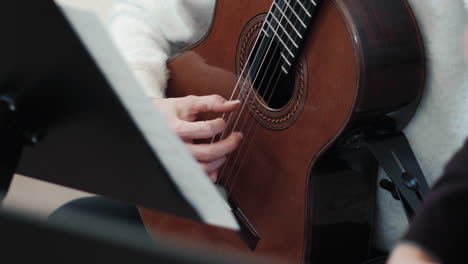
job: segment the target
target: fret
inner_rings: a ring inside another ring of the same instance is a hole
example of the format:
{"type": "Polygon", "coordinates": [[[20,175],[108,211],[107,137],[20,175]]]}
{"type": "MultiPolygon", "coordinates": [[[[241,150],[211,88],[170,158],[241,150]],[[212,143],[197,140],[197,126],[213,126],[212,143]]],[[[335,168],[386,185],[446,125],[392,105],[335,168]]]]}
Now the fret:
{"type": "Polygon", "coordinates": [[[291,6],[289,2],[291,0],[285,0],[283,1],[290,10],[292,13],[293,14],[297,17],[297,19],[301,24],[304,28],[307,28],[307,26],[302,20],[299,15],[295,12],[294,8],[291,6]]]}
{"type": "MultiPolygon", "coordinates": [[[[299,47],[295,42],[295,41],[286,30],[281,23],[272,12],[271,17],[273,17],[274,18],[279,26],[283,31],[284,34],[289,38],[293,45],[297,48],[299,48],[299,47]]],[[[268,24],[268,19],[267,22],[268,24]]]]}
{"type": "MultiPolygon", "coordinates": [[[[294,54],[282,39],[274,29],[274,27],[273,29],[268,21],[265,21],[267,25],[271,28],[271,30],[276,37],[281,43],[288,53],[294,58],[295,56],[294,54]]],[[[268,34],[264,28],[262,28],[262,30],[265,34],[269,35],[268,34]]]]}
{"type": "Polygon", "coordinates": [[[292,65],[283,53],[282,51],[281,53],[280,53],[285,62],[290,66],[292,66],[292,65]]]}
{"type": "MultiPolygon", "coordinates": [[[[303,39],[303,37],[301,33],[297,30],[295,26],[288,17],[282,9],[278,6],[276,2],[274,2],[274,4],[277,10],[282,14],[282,18],[285,18],[287,22],[288,22],[290,26],[298,36],[301,39],[303,39]]],[[[273,14],[273,13],[271,15],[275,16],[273,14]]]]}
{"type": "Polygon", "coordinates": [[[307,9],[303,4],[301,1],[302,0],[296,0],[296,4],[297,3],[300,5],[307,15],[307,16],[312,17],[312,16],[307,9]]]}
{"type": "Polygon", "coordinates": [[[263,67],[264,56],[272,57],[278,63],[275,69],[283,74],[289,74],[290,69],[293,68],[296,61],[296,57],[299,55],[300,49],[303,44],[305,35],[312,20],[317,6],[323,1],[315,0],[274,0],[270,11],[261,29],[262,35],[270,41],[261,42],[259,48],[259,52],[265,55],[255,59],[252,65],[251,71],[256,72],[263,67]]]}

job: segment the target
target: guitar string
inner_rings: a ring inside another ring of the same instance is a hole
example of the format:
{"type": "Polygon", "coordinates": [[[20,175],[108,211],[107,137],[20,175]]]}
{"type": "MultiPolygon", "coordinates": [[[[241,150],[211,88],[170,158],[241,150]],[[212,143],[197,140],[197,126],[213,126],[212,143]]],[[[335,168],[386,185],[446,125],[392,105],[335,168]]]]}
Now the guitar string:
{"type": "MultiPolygon", "coordinates": [[[[287,5],[285,9],[286,10],[288,6],[290,9],[291,13],[290,15],[294,15],[300,20],[296,20],[295,25],[296,27],[298,21],[302,24],[304,25],[301,18],[294,9],[295,8],[297,3],[301,1],[302,0],[295,0],[294,6],[292,7],[288,4],[292,2],[289,0],[287,1],[283,0],[287,5]]],[[[236,92],[240,82],[242,79],[246,69],[249,67],[248,63],[246,63],[235,86],[235,88],[232,93],[229,100],[232,100],[236,92]]],[[[271,14],[271,11],[275,4],[282,14],[281,19],[281,22],[283,18],[285,18],[292,24],[290,21],[281,10],[277,4],[276,5],[276,0],[272,2],[272,5],[268,13],[271,14]]],[[[235,111],[231,112],[227,122],[226,123],[226,128],[231,123],[230,120],[235,111]]],[[[299,3],[302,8],[299,12],[303,13],[307,13],[306,9],[303,5],[305,4],[303,3],[299,3]]],[[[249,54],[248,58],[247,58],[246,62],[248,62],[253,54],[254,49],[249,54]]],[[[224,136],[227,130],[224,130],[220,137],[220,140],[224,138],[224,136]]],[[[216,139],[218,135],[216,135],[212,137],[211,143],[213,143],[215,139],[216,139]]],[[[245,87],[246,82],[250,78],[246,78],[242,86],[245,87]]],[[[259,37],[255,40],[254,47],[255,47],[259,38],[259,37]]],[[[242,94],[240,91],[237,98],[238,100],[241,96],[242,94]]],[[[272,42],[274,39],[273,37],[270,42],[270,44],[269,49],[271,46],[272,42]]],[[[276,29],[280,27],[281,23],[282,22],[278,23],[277,22],[278,26],[276,29]]],[[[314,1],[310,0],[314,5],[316,5],[314,1]]],[[[224,113],[222,116],[223,120],[225,116],[225,114],[224,113]]],[[[295,41],[289,41],[294,44],[295,44],[295,41]]],[[[298,32],[293,26],[292,28],[297,32],[298,32]]],[[[279,37],[280,41],[282,41],[282,37],[279,37]]],[[[261,45],[265,39],[263,37],[261,45]]],[[[297,40],[297,36],[295,36],[294,39],[297,40]]],[[[240,109],[244,108],[246,106],[244,105],[240,109]]],[[[303,37],[298,34],[301,39],[303,37]]],[[[232,130],[229,134],[233,132],[235,130],[232,130]]],[[[312,6],[309,3],[308,7],[312,6]]],[[[284,32],[280,34],[283,36],[284,32]]],[[[301,17],[305,18],[305,15],[301,17]]],[[[262,25],[263,29],[265,25],[262,25]]],[[[269,17],[267,17],[266,22],[268,18],[269,17]]],[[[276,32],[276,30],[272,31],[276,32]]],[[[240,115],[239,113],[238,118],[240,115]]],[[[258,54],[255,55],[258,56],[258,54]]]]}
{"type": "MultiPolygon", "coordinates": [[[[246,148],[243,146],[247,146],[247,150],[248,149],[250,148],[250,144],[247,143],[251,141],[245,141],[240,144],[242,144],[238,151],[237,150],[235,156],[236,154],[235,161],[233,162],[228,161],[230,160],[233,154],[231,153],[229,157],[229,160],[225,163],[228,164],[232,164],[231,171],[230,173],[225,173],[224,170],[225,170],[227,166],[224,166],[220,174],[224,179],[226,174],[228,179],[226,180],[224,185],[227,186],[229,185],[229,180],[232,178],[231,175],[235,175],[238,173],[234,174],[231,172],[236,169],[236,168],[240,170],[239,166],[234,166],[236,165],[240,155],[246,153],[246,151],[241,150],[246,148]]],[[[275,90],[276,90],[277,84],[282,73],[281,71],[280,74],[275,82],[274,86],[273,87],[273,91],[270,95],[270,97],[266,100],[268,105],[269,101],[270,102],[275,90]]],[[[265,95],[269,92],[273,78],[270,78],[267,87],[262,96],[265,99],[265,95]]],[[[243,119],[243,122],[242,122],[240,131],[242,131],[245,126],[245,122],[247,122],[247,127],[249,124],[250,119],[248,120],[243,119]]],[[[283,21],[283,17],[287,18],[287,17],[283,11],[282,13],[280,8],[279,10],[283,15],[280,20],[281,22],[280,22],[275,30],[277,30],[280,26],[282,21],[283,21]]],[[[291,2],[287,1],[289,2],[285,2],[291,9],[291,13],[290,15],[295,12],[296,4],[295,2],[293,9],[289,4],[291,2]]],[[[278,71],[278,67],[281,63],[277,63],[273,72],[277,72],[278,71]]],[[[244,133],[248,135],[251,132],[252,128],[249,128],[247,133],[244,133]]],[[[284,34],[288,34],[286,32],[282,32],[280,38],[283,38],[284,34]]],[[[265,75],[263,77],[260,86],[263,84],[265,75]]],[[[296,21],[293,26],[293,27],[297,26],[297,21],[296,21]]],[[[275,49],[275,53],[278,48],[280,46],[276,46],[275,49]]],[[[269,68],[271,64],[271,60],[268,66],[268,68],[269,68]]],[[[234,182],[236,181],[236,177],[234,177],[234,182]]],[[[293,41],[297,40],[296,36],[293,41]]],[[[254,134],[256,134],[256,130],[255,129],[254,134]]],[[[254,125],[258,125],[255,123],[254,121],[254,125]]],[[[297,17],[297,14],[293,14],[296,15],[297,17]]],[[[278,4],[277,7],[279,7],[278,4]]],[[[247,137],[250,138],[252,137],[247,137]]]]}
{"type": "MultiPolygon", "coordinates": [[[[251,71],[251,68],[249,66],[249,60],[246,60],[246,62],[244,68],[249,68],[247,72],[247,76],[243,77],[241,75],[240,79],[244,78],[243,84],[241,89],[239,89],[239,93],[237,97],[237,99],[242,101],[242,96],[243,92],[250,82],[249,80],[249,76],[251,71]]],[[[235,111],[236,112],[240,112],[237,114],[236,123],[243,110],[245,106],[245,100],[239,110],[235,111]]],[[[226,123],[226,128],[230,126],[227,125],[231,124],[231,119],[233,115],[234,117],[234,113],[233,111],[226,123]]],[[[268,52],[270,48],[274,41],[274,40],[272,37],[268,45],[267,52],[268,52]]],[[[266,56],[264,56],[259,66],[259,68],[261,68],[265,62],[266,56]]],[[[220,137],[221,141],[227,133],[225,132],[229,130],[227,129],[225,130],[224,130],[220,137]]],[[[260,71],[257,71],[257,72],[254,77],[254,83],[257,78],[260,71]]],[[[248,94],[244,97],[247,98],[250,96],[251,89],[248,89],[248,94]]],[[[234,132],[235,127],[228,133],[227,134],[228,135],[234,132]]],[[[258,40],[262,34],[263,33],[259,33],[257,40],[258,42],[258,40]]],[[[263,22],[262,28],[264,28],[266,24],[263,22]]],[[[257,53],[253,61],[255,61],[258,55],[257,53]]],[[[255,52],[254,51],[253,47],[251,52],[255,52]]],[[[264,38],[263,38],[261,43],[263,43],[264,38]]],[[[268,17],[264,20],[266,21],[268,17]]]]}
{"type": "MultiPolygon", "coordinates": [[[[283,0],[291,9],[291,14],[296,13],[298,13],[293,9],[297,7],[296,6],[297,2],[302,0],[283,0]],[[293,6],[292,7],[288,4],[292,2],[291,1],[295,2],[293,6]]],[[[253,82],[249,82],[253,84],[251,86],[250,84],[249,94],[247,94],[246,98],[250,97],[250,93],[253,89],[254,88],[253,83],[255,83],[257,78],[260,71],[258,71],[256,76],[255,77],[253,82]]],[[[236,123],[234,126],[231,130],[229,134],[233,132],[235,132],[234,131],[239,120],[241,115],[241,113],[237,116],[236,123]]],[[[281,17],[280,22],[279,22],[277,27],[275,30],[279,29],[281,23],[285,17],[285,14],[282,14],[281,17]]],[[[274,38],[272,38],[272,42],[270,42],[270,45],[266,53],[268,53],[272,43],[273,43],[274,38]]],[[[280,38],[281,40],[285,33],[286,34],[284,30],[281,34],[280,38]]],[[[245,101],[240,111],[242,111],[245,107],[246,102],[245,101]]],[[[297,19],[293,26],[298,26],[297,23],[297,19]]],[[[263,66],[264,62],[263,60],[260,66],[260,68],[263,66]]],[[[277,50],[280,45],[276,47],[275,46],[275,51],[277,50]]],[[[300,13],[301,12],[304,12],[305,9],[301,9],[300,13]]],[[[298,37],[294,37],[294,39],[296,42],[297,38],[298,37]]],[[[300,19],[300,15],[296,14],[294,15],[298,16],[300,19]]],[[[288,42],[294,42],[294,41],[285,41],[288,42]]],[[[269,65],[270,65],[272,61],[270,61],[269,65]]],[[[240,98],[241,94],[239,94],[240,98]]],[[[305,16],[302,17],[305,18],[305,16]]]]}
{"type": "MultiPolygon", "coordinates": [[[[228,191],[227,192],[229,196],[231,194],[237,180],[240,171],[245,161],[255,136],[258,129],[261,125],[256,122],[254,118],[249,118],[247,122],[247,126],[249,137],[246,137],[246,141],[243,142],[242,149],[237,152],[234,161],[230,164],[232,164],[231,170],[228,175],[228,179],[225,182],[225,187],[228,191]],[[253,133],[251,133],[252,127],[255,127],[253,133]],[[231,180],[232,179],[231,187],[228,186],[231,180]],[[241,161],[238,165],[238,159],[241,159],[241,161]]],[[[276,87],[281,77],[279,75],[273,87],[276,87]]],[[[273,80],[274,79],[270,79],[269,86],[273,80]]],[[[276,65],[275,70],[278,70],[278,67],[276,65]]],[[[271,99],[271,95],[270,97],[269,99],[271,99]]],[[[282,74],[282,72],[279,73],[282,74]]]]}
{"type": "MultiPolygon", "coordinates": [[[[244,164],[247,159],[247,155],[244,155],[239,165],[232,168],[237,169],[237,172],[235,173],[234,180],[230,188],[227,184],[225,189],[228,189],[227,194],[228,192],[228,197],[230,196],[238,178],[238,176],[244,164]]],[[[252,144],[249,143],[253,141],[256,134],[260,125],[256,123],[255,120],[249,120],[249,123],[250,122],[254,121],[255,128],[253,134],[249,139],[250,140],[247,144],[247,148],[245,152],[244,150],[243,153],[248,153],[248,151],[252,145],[252,144]]],[[[267,103],[269,103],[273,95],[276,88],[279,80],[279,77],[278,77],[273,87],[273,91],[269,96],[267,103]]],[[[233,164],[237,164],[236,160],[233,164]]],[[[310,8],[311,4],[307,7],[310,8]]],[[[251,130],[251,128],[248,129],[251,130]]]]}
{"type": "MultiPolygon", "coordinates": [[[[235,129],[238,121],[246,104],[251,92],[253,89],[253,85],[251,85],[246,96],[242,106],[238,111],[239,113],[236,119],[236,123],[228,134],[233,133],[235,129]]],[[[267,56],[265,55],[262,60],[261,64],[259,66],[253,81],[248,83],[255,83],[258,77],[260,70],[263,66],[267,56]]],[[[224,174],[224,170],[228,167],[224,165],[219,173],[219,179],[226,178],[224,175],[228,175],[226,180],[228,180],[230,174],[224,174]]],[[[246,84],[249,79],[247,76],[243,84],[243,86],[240,90],[238,97],[238,100],[242,96],[242,92],[247,85],[246,84]]],[[[274,42],[274,38],[271,38],[269,45],[265,54],[269,54],[268,53],[271,47],[274,42]]],[[[228,164],[232,156],[232,152],[229,153],[227,158],[225,164],[228,164]]],[[[272,9],[271,7],[269,14],[264,21],[269,21],[268,20],[269,15],[273,15],[272,13],[272,9]]],[[[225,134],[228,129],[226,129],[221,135],[220,140],[222,140],[225,134]]],[[[257,38],[257,39],[261,37],[263,33],[261,30],[257,38]]],[[[230,121],[232,120],[228,119],[226,127],[229,127],[230,121]]],[[[264,29],[267,23],[263,22],[262,29],[264,29]]],[[[246,62],[246,68],[249,64],[248,60],[246,62]]],[[[272,3],[272,8],[274,5],[276,0],[272,3]]],[[[277,30],[279,27],[279,23],[277,28],[272,30],[277,30]]],[[[270,65],[272,61],[271,59],[269,65],[270,65]]],[[[282,16],[281,20],[282,22],[282,18],[285,16],[282,16]]],[[[241,141],[241,147],[243,144],[241,141]]],[[[230,118],[233,116],[231,114],[230,118]]],[[[238,152],[240,151],[235,151],[238,152]]]]}
{"type": "MultiPolygon", "coordinates": [[[[239,89],[239,94],[237,98],[238,99],[240,99],[242,95],[242,92],[244,89],[248,84],[250,69],[248,72],[247,70],[247,75],[242,86],[243,88],[239,89]]],[[[295,0],[294,6],[292,7],[288,4],[292,1],[291,0],[285,1],[287,0],[283,0],[290,8],[293,15],[295,13],[294,8],[296,8],[296,6],[297,2],[302,0],[295,0]]],[[[236,123],[237,123],[242,113],[242,111],[245,107],[245,101],[244,103],[241,108],[240,107],[239,113],[237,116],[236,123]]],[[[282,21],[285,16],[283,13],[281,16],[280,23],[276,23],[279,25],[272,31],[276,32],[276,30],[278,30],[280,25],[282,21]]],[[[235,112],[231,112],[229,118],[226,123],[226,128],[231,122],[231,118],[235,112]]],[[[274,0],[270,9],[268,13],[269,15],[272,14],[272,10],[277,0],[275,0],[274,0]]],[[[266,53],[268,53],[272,43],[274,42],[274,37],[272,37],[266,53]]],[[[227,129],[225,130],[224,130],[220,137],[220,140],[222,140],[226,134],[227,129]]],[[[251,85],[251,86],[246,97],[244,98],[248,98],[253,87],[253,85],[251,85]]],[[[244,69],[248,68],[249,64],[249,59],[246,60],[246,66],[245,64],[244,69]]],[[[257,73],[252,83],[255,83],[256,80],[260,71],[257,71],[257,73]]],[[[260,66],[259,67],[260,69],[263,65],[264,61],[266,58],[265,56],[262,61],[260,66]]],[[[236,92],[236,88],[232,94],[231,95],[231,99],[236,92]]],[[[262,35],[262,31],[258,36],[256,41],[258,41],[259,37],[262,35]]],[[[227,135],[231,134],[234,130],[233,128],[227,135]]],[[[261,28],[265,28],[265,22],[264,22],[261,28]]],[[[268,21],[268,17],[264,20],[268,21]]],[[[251,55],[254,50],[252,48],[251,55]]],[[[242,77],[242,74],[239,79],[239,81],[242,77]]],[[[212,139],[212,143],[214,141],[213,140],[216,136],[212,139]]],[[[296,13],[295,15],[299,18],[299,17],[296,13]]],[[[284,32],[280,34],[283,36],[284,32]]],[[[263,38],[262,41],[264,40],[263,38]]]]}
{"type": "MultiPolygon", "coordinates": [[[[249,150],[251,145],[250,143],[253,139],[256,134],[259,125],[254,121],[252,127],[252,120],[249,118],[245,118],[249,120],[242,119],[240,132],[244,130],[244,128],[248,130],[245,134],[248,135],[251,133],[253,127],[255,127],[253,134],[249,136],[247,140],[241,143],[242,144],[238,151],[236,151],[234,162],[229,164],[232,164],[230,173],[227,173],[228,177],[225,181],[225,187],[229,189],[229,181],[233,178],[232,189],[234,186],[241,168],[246,159],[247,155],[243,155],[243,158],[239,166],[235,166],[241,155],[248,153],[247,151],[249,150]]],[[[273,86],[271,86],[273,80],[275,76],[271,76],[267,86],[261,98],[265,98],[271,87],[273,87],[268,99],[266,101],[267,104],[269,104],[278,85],[278,83],[283,73],[279,67],[283,62],[279,59],[278,62],[275,66],[274,73],[280,71],[273,86]]],[[[276,29],[280,27],[281,23],[286,15],[286,13],[283,13],[276,29]]],[[[297,6],[297,1],[295,1],[293,8],[290,12],[294,12],[294,10],[297,6]]],[[[283,38],[286,33],[283,29],[280,38],[283,38]]],[[[262,85],[266,76],[264,75],[261,81],[260,86],[262,85]]],[[[293,25],[293,27],[298,26],[298,21],[296,20],[293,25]]],[[[267,66],[267,72],[270,67],[272,59],[267,66]]],[[[297,35],[291,42],[298,41],[297,35]]],[[[275,47],[274,53],[279,49],[279,45],[275,47]]],[[[285,3],[291,3],[291,0],[285,3]]],[[[229,195],[232,191],[228,191],[229,195]]],[[[253,105],[253,102],[249,103],[253,105]]]]}
{"type": "MultiPolygon", "coordinates": [[[[247,155],[244,155],[239,165],[234,168],[238,171],[235,173],[234,180],[230,188],[227,184],[226,186],[228,197],[231,195],[233,190],[235,186],[242,167],[243,167],[245,162],[247,159],[247,155]]],[[[253,144],[250,144],[254,139],[260,125],[255,122],[254,121],[255,128],[252,136],[248,138],[250,139],[250,141],[245,152],[243,153],[248,153],[248,151],[252,145],[253,144]]],[[[278,77],[273,89],[275,90],[277,88],[277,84],[279,79],[279,77],[278,77]]],[[[274,93],[274,91],[273,91],[268,99],[269,103],[274,93]]],[[[236,165],[237,161],[233,163],[236,165]]],[[[310,5],[307,7],[310,8],[310,5]]]]}
{"type": "MultiPolygon", "coordinates": [[[[227,183],[225,186],[228,191],[227,190],[228,196],[229,197],[230,196],[234,188],[238,178],[238,176],[240,172],[243,165],[247,159],[247,155],[243,155],[241,162],[236,166],[231,166],[236,170],[237,168],[237,172],[234,175],[234,180],[230,188],[227,183]]],[[[249,138],[250,140],[245,151],[242,151],[242,153],[248,153],[248,151],[252,145],[252,144],[249,143],[252,142],[260,126],[255,120],[251,120],[249,119],[250,122],[254,121],[253,123],[255,127],[253,134],[249,138]]],[[[270,102],[275,90],[276,90],[278,82],[280,78],[279,75],[273,87],[273,90],[269,97],[267,101],[267,105],[270,102]]],[[[234,165],[238,164],[237,163],[237,158],[240,157],[240,150],[237,155],[236,161],[232,164],[234,165]]],[[[294,26],[296,26],[298,21],[296,21],[294,26]]],[[[307,8],[311,7],[310,3],[307,8]]],[[[250,131],[252,127],[250,127],[249,129],[249,133],[250,131]]],[[[295,38],[295,42],[297,40],[296,36],[295,38]]],[[[270,84],[272,79],[271,77],[270,82],[270,84]]],[[[278,67],[278,63],[276,67],[278,67]]]]}
{"type": "MultiPolygon", "coordinates": [[[[245,108],[247,102],[248,101],[244,100],[242,106],[237,110],[231,113],[226,123],[226,128],[221,135],[219,140],[223,140],[225,135],[230,135],[235,129],[240,116],[241,116],[244,108],[245,108]],[[229,133],[226,134],[231,123],[231,118],[236,115],[237,115],[235,124],[229,133]]],[[[256,74],[255,74],[253,82],[249,82],[249,75],[251,71],[250,67],[246,74],[249,74],[245,77],[241,76],[240,78],[245,78],[241,89],[239,89],[239,93],[236,99],[240,99],[245,93],[246,87],[248,87],[248,83],[255,83],[261,70],[257,70],[256,74]]],[[[218,175],[220,176],[218,181],[226,177],[223,177],[226,166],[223,166],[221,170],[218,175]]],[[[274,42],[274,38],[270,38],[270,42],[268,43],[268,47],[266,53],[268,53],[271,47],[274,42]]],[[[249,98],[250,94],[253,89],[253,85],[251,85],[244,99],[249,98]]],[[[268,56],[264,56],[258,68],[261,69],[264,63],[268,56]]],[[[225,164],[230,160],[232,153],[229,153],[227,158],[225,164]]],[[[268,15],[272,14],[273,7],[276,0],[273,3],[271,8],[268,15]]],[[[249,59],[247,59],[244,68],[249,67],[249,59]]],[[[257,41],[262,35],[262,30],[257,37],[257,41]]],[[[263,22],[262,29],[267,25],[263,22]]],[[[263,44],[263,41],[268,38],[263,38],[261,44],[263,44]]],[[[265,21],[267,21],[269,16],[266,17],[265,21]]],[[[254,59],[257,59],[258,53],[254,59]]],[[[252,48],[251,54],[254,50],[252,48]]]]}
{"type": "MultiPolygon", "coordinates": [[[[237,81],[234,89],[230,96],[229,101],[231,101],[234,97],[241,81],[244,78],[242,77],[246,71],[247,70],[248,75],[249,70],[246,69],[250,68],[247,66],[250,66],[246,63],[243,68],[237,81]]],[[[231,116],[233,115],[233,112],[231,112],[227,121],[226,122],[226,127],[227,129],[229,123],[230,123],[231,116]]],[[[250,52],[246,61],[249,61],[253,54],[254,54],[253,48],[250,52]]],[[[215,141],[218,136],[219,135],[216,135],[212,137],[210,144],[211,144],[215,141]]],[[[276,0],[274,0],[268,12],[269,13],[270,13],[274,6],[274,4],[276,0]]],[[[257,38],[254,43],[254,47],[256,46],[259,39],[260,38],[257,38]]],[[[224,130],[221,135],[219,140],[222,140],[224,135],[224,130]]],[[[223,113],[222,117],[220,118],[225,119],[226,113],[223,113]]],[[[262,42],[259,44],[262,45],[265,40],[266,39],[262,39],[262,42]]],[[[255,54],[254,60],[255,60],[258,55],[259,54],[255,54]]],[[[241,94],[241,92],[238,93],[241,94]]],[[[240,97],[236,98],[239,99],[239,98],[240,97]]]]}

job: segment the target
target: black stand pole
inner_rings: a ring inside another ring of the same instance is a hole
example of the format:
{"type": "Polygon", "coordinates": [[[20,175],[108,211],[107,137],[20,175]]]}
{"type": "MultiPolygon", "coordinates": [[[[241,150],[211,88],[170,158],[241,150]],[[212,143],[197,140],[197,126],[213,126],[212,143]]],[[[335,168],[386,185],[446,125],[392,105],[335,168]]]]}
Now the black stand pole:
{"type": "Polygon", "coordinates": [[[22,135],[13,122],[13,116],[16,111],[16,105],[12,97],[3,95],[0,98],[0,206],[7,193],[18,164],[22,151],[24,139],[22,135]]]}

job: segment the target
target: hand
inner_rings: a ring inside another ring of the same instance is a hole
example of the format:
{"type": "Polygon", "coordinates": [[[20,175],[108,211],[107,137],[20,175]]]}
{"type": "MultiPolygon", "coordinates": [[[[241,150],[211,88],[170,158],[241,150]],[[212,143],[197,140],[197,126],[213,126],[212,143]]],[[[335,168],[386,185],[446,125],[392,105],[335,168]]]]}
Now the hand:
{"type": "Polygon", "coordinates": [[[175,132],[185,143],[187,147],[208,175],[211,181],[216,182],[218,177],[219,168],[225,163],[228,154],[235,150],[239,144],[243,135],[239,132],[234,132],[226,138],[211,144],[194,144],[193,139],[209,139],[223,132],[226,127],[226,123],[224,119],[220,118],[204,121],[196,121],[198,114],[206,112],[221,113],[227,113],[236,109],[239,105],[241,101],[228,101],[218,95],[212,95],[208,96],[189,96],[177,98],[154,99],[155,104],[167,119],[170,126],[175,132]]]}
{"type": "Polygon", "coordinates": [[[436,264],[436,262],[425,252],[419,248],[413,245],[409,244],[403,244],[398,246],[393,250],[387,263],[388,264],[398,264],[402,263],[407,264],[436,264]]]}

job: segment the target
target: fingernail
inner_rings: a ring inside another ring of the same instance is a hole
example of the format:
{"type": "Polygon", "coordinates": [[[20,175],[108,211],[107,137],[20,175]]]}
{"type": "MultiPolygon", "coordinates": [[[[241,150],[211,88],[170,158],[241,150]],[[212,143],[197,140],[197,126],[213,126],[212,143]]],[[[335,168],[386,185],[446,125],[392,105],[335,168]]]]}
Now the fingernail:
{"type": "Polygon", "coordinates": [[[232,105],[236,104],[240,104],[242,102],[239,100],[233,100],[229,101],[226,101],[225,104],[232,105]]]}
{"type": "Polygon", "coordinates": [[[243,133],[242,132],[238,132],[240,139],[244,138],[243,137],[243,133]]]}

